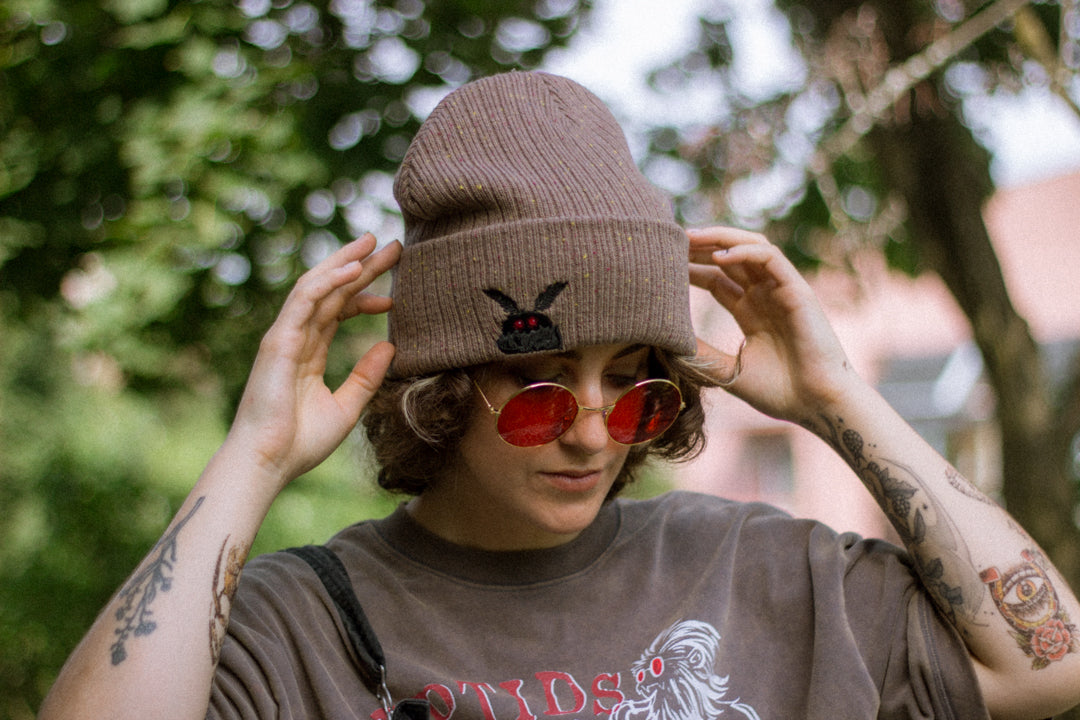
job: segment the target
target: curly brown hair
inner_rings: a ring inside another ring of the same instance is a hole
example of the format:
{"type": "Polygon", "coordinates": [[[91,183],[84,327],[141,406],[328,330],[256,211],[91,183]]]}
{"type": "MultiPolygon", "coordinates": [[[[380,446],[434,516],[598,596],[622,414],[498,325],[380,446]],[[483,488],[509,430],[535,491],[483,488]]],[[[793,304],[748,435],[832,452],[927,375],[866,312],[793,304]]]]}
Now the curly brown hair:
{"type": "MultiPolygon", "coordinates": [[[[466,428],[461,418],[470,416],[475,401],[473,377],[479,368],[459,368],[427,376],[385,380],[366,408],[362,422],[379,468],[378,483],[384,489],[410,495],[418,495],[428,488],[455,453],[466,428]]],[[[631,447],[627,459],[614,484],[609,497],[613,497],[635,478],[635,473],[649,456],[671,460],[689,460],[704,448],[702,389],[720,384],[691,358],[652,347],[649,358],[649,376],[669,379],[680,388],[685,406],[673,425],[658,438],[648,443],[631,447]]]]}

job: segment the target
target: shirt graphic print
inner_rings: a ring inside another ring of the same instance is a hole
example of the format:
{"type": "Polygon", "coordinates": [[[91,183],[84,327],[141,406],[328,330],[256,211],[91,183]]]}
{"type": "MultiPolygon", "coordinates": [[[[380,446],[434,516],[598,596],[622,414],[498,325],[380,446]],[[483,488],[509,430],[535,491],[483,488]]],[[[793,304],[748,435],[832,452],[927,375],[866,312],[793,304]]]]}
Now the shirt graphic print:
{"type": "MultiPolygon", "coordinates": [[[[728,699],[728,677],[716,674],[715,665],[721,636],[714,626],[705,622],[684,619],[659,634],[631,667],[633,687],[622,692],[617,674],[599,674],[591,686],[595,697],[593,710],[596,715],[610,715],[610,720],[722,720],[743,718],[761,720],[755,709],[738,698],[728,699]],[[615,700],[606,710],[601,700],[615,700]]],[[[543,688],[542,710],[526,698],[523,679],[498,682],[498,689],[486,682],[457,682],[460,698],[447,684],[429,683],[416,697],[430,701],[430,720],[452,720],[459,709],[459,699],[473,694],[480,704],[480,718],[496,720],[504,716],[495,709],[496,699],[503,693],[509,694],[517,704],[518,720],[538,720],[543,717],[567,716],[584,717],[580,714],[588,705],[587,690],[567,672],[541,671],[534,675],[543,688]]],[[[372,720],[389,720],[386,711],[379,709],[369,715],[372,720]]]]}
{"type": "Polygon", "coordinates": [[[715,674],[715,662],[721,636],[711,624],[697,621],[680,621],[664,631],[652,642],[632,668],[638,699],[626,699],[614,708],[611,720],[711,720],[725,715],[728,709],[754,720],[761,720],[754,708],[736,699],[728,699],[728,677],[715,674]]]}

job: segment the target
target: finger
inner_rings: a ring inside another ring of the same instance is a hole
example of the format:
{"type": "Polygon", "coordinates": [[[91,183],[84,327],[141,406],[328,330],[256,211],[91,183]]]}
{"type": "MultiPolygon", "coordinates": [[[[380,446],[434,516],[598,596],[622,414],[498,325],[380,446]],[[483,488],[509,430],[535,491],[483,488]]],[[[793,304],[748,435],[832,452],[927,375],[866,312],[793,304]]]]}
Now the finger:
{"type": "Polygon", "coordinates": [[[762,233],[731,226],[721,226],[717,225],[700,228],[688,228],[686,232],[692,243],[702,243],[713,242],[729,246],[734,244],[755,243],[768,243],[767,239],[762,233]]]}
{"type": "Polygon", "coordinates": [[[305,287],[314,297],[321,298],[329,297],[336,291],[345,294],[357,291],[368,284],[379,274],[385,270],[387,257],[395,251],[390,247],[377,251],[374,235],[367,233],[360,238],[347,244],[303,275],[297,283],[297,287],[305,287]]]}
{"type": "Polygon", "coordinates": [[[731,251],[726,249],[712,251],[705,250],[691,258],[691,268],[710,269],[715,273],[721,273],[728,279],[745,288],[751,285],[755,279],[748,272],[749,268],[737,262],[728,262],[721,266],[717,259],[731,251]]]}
{"type": "Polygon", "coordinates": [[[335,399],[346,412],[354,423],[382,382],[388,370],[395,353],[395,348],[390,342],[380,341],[367,351],[358,361],[350,374],[334,394],[335,399]]]}
{"type": "Polygon", "coordinates": [[[369,234],[340,248],[299,278],[289,293],[274,325],[285,326],[298,329],[312,321],[318,306],[335,289],[356,281],[363,273],[363,265],[360,261],[368,255],[374,247],[374,237],[369,234]]]}
{"type": "Polygon", "coordinates": [[[344,245],[325,258],[309,271],[309,274],[318,274],[325,270],[342,267],[356,261],[360,261],[367,257],[375,250],[377,243],[375,236],[371,233],[365,233],[358,238],[344,245]]]}
{"type": "Polygon", "coordinates": [[[365,289],[376,279],[396,265],[400,257],[401,247],[399,242],[396,241],[379,250],[363,261],[361,273],[354,279],[334,291],[335,301],[340,299],[340,304],[327,305],[327,313],[333,310],[337,311],[334,320],[340,322],[359,314],[377,314],[389,311],[392,304],[390,298],[366,292],[365,289]]]}
{"type": "Polygon", "coordinates": [[[707,291],[724,307],[730,311],[735,304],[744,294],[743,288],[733,280],[722,270],[714,266],[710,267],[701,265],[690,265],[689,270],[689,278],[691,284],[707,291]]]}
{"type": "Polygon", "coordinates": [[[359,292],[349,298],[339,312],[338,318],[341,322],[360,314],[374,315],[388,312],[392,306],[392,301],[389,297],[363,292],[359,292]]]}
{"type": "MultiPolygon", "coordinates": [[[[374,278],[372,274],[363,274],[367,264],[377,258],[383,258],[395,252],[390,246],[376,252],[376,238],[370,233],[366,233],[359,238],[344,245],[301,276],[296,286],[309,288],[315,294],[321,296],[328,294],[332,289],[355,281],[362,277],[374,278]],[[390,249],[389,253],[382,252],[390,249]]],[[[382,262],[376,261],[376,265],[382,267],[382,262]]]]}
{"type": "Polygon", "coordinates": [[[763,234],[737,228],[716,226],[702,229],[688,229],[686,233],[689,239],[689,247],[692,261],[706,262],[709,254],[714,251],[731,248],[739,245],[752,244],[770,244],[763,234]]]}
{"type": "Polygon", "coordinates": [[[372,302],[366,298],[377,297],[372,294],[358,301],[357,296],[380,275],[394,266],[400,256],[401,246],[396,241],[373,253],[374,237],[369,234],[344,248],[343,252],[325,265],[321,264],[299,281],[296,290],[298,294],[305,295],[310,303],[308,316],[302,321],[314,323],[319,328],[331,333],[335,331],[337,323],[360,312],[385,312],[389,305],[383,302],[372,302]]]}
{"type": "Polygon", "coordinates": [[[357,293],[395,266],[400,258],[402,247],[399,241],[395,241],[378,250],[362,261],[362,271],[356,279],[343,288],[344,293],[357,293]]]}
{"type": "Polygon", "coordinates": [[[347,293],[335,299],[328,300],[335,290],[356,281],[364,271],[360,258],[366,258],[374,248],[375,238],[369,234],[341,248],[302,276],[293,287],[275,321],[263,338],[261,354],[286,359],[290,362],[303,364],[316,373],[321,372],[331,340],[338,327],[337,315],[345,301],[355,293],[347,293]]]}
{"type": "Polygon", "coordinates": [[[750,244],[735,246],[726,250],[716,252],[713,256],[713,263],[747,290],[751,284],[774,283],[780,285],[788,285],[802,281],[802,277],[798,271],[777,246],[770,244],[750,244]]]}
{"type": "Polygon", "coordinates": [[[340,291],[343,301],[337,315],[338,322],[345,321],[349,318],[361,314],[374,315],[390,311],[392,303],[388,297],[365,292],[364,288],[373,283],[379,276],[393,268],[401,256],[402,250],[401,243],[395,241],[365,260],[363,264],[364,268],[359,277],[347,285],[341,287],[340,291]]]}
{"type": "Polygon", "coordinates": [[[402,252],[402,246],[399,241],[394,240],[371,255],[367,262],[377,276],[388,270],[398,262],[402,252]]]}
{"type": "Polygon", "coordinates": [[[308,292],[314,297],[324,297],[334,289],[356,281],[363,273],[364,263],[376,248],[376,241],[373,235],[366,233],[359,238],[344,245],[310,269],[299,278],[292,292],[298,294],[308,292]]]}
{"type": "MultiPolygon", "coordinates": [[[[716,257],[730,253],[737,248],[747,247],[764,248],[773,246],[763,234],[731,227],[711,227],[697,230],[688,230],[687,234],[690,239],[689,257],[691,262],[707,264],[716,264],[716,257]]],[[[729,276],[744,287],[754,280],[746,274],[747,270],[730,262],[727,267],[729,276]]]]}

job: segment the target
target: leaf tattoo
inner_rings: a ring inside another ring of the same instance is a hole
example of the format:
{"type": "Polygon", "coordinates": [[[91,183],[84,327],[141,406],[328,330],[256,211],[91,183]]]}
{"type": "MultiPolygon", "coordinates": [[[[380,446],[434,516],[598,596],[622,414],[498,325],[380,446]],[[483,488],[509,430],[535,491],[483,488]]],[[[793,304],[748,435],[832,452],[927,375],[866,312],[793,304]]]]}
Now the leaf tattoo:
{"type": "Polygon", "coordinates": [[[237,590],[239,579],[249,548],[244,545],[237,545],[227,548],[229,537],[227,536],[219,552],[215,568],[212,592],[211,615],[209,625],[209,638],[211,658],[212,663],[217,663],[228,625],[229,612],[233,598],[237,590]]]}

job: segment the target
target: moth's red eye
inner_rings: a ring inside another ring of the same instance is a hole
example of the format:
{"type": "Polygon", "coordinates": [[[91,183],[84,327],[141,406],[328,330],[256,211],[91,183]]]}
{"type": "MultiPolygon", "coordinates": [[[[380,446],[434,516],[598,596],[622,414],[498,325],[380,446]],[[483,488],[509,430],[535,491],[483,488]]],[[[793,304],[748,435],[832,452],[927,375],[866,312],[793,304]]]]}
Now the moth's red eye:
{"type": "Polygon", "coordinates": [[[663,673],[664,667],[664,663],[662,657],[657,657],[652,660],[650,667],[651,672],[654,677],[660,677],[663,673]]]}

